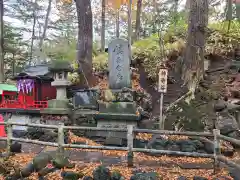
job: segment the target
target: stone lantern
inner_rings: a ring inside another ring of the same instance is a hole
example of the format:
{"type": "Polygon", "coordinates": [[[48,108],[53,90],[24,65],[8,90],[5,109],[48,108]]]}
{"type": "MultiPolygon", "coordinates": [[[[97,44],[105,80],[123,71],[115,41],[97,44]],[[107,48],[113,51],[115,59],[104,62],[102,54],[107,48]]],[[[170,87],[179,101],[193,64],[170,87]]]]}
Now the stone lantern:
{"type": "Polygon", "coordinates": [[[69,101],[69,99],[67,99],[67,85],[68,87],[71,83],[68,79],[68,73],[72,71],[72,69],[68,61],[54,61],[49,68],[50,71],[53,75],[54,80],[51,84],[51,85],[56,87],[56,99],[54,99],[48,100],[48,108],[41,110],[41,114],[44,115],[62,116],[71,114],[71,109],[69,101]]]}
{"type": "Polygon", "coordinates": [[[66,93],[67,95],[66,90],[67,86],[71,85],[70,84],[69,80],[68,79],[68,72],[70,71],[62,70],[54,70],[56,71],[52,71],[54,75],[53,74],[54,80],[51,84],[51,85],[56,87],[57,95],[56,94],[56,99],[65,99],[67,98],[66,93]]]}

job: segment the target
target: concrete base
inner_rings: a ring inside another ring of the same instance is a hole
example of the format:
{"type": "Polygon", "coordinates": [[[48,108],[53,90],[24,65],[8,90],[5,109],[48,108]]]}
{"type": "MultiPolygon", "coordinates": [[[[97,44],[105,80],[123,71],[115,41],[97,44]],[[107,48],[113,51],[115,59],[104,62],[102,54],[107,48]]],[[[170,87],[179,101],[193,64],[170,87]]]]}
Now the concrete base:
{"type": "MultiPolygon", "coordinates": [[[[132,125],[136,128],[138,123],[139,117],[137,111],[136,104],[133,102],[111,102],[109,103],[100,103],[99,106],[99,114],[96,114],[97,126],[97,127],[106,128],[119,128],[123,129],[123,128],[127,129],[127,125],[132,125]]],[[[96,132],[97,136],[102,136],[108,138],[126,138],[127,133],[125,132],[108,132],[104,131],[106,132],[96,132]]]]}
{"type": "Polygon", "coordinates": [[[67,114],[65,115],[71,114],[71,108],[69,106],[69,101],[68,99],[64,100],[60,100],[54,99],[53,100],[49,100],[48,103],[48,108],[41,110],[40,114],[48,114],[52,115],[50,114],[57,115],[55,114],[59,115],[63,115],[67,114]]]}
{"type": "MultiPolygon", "coordinates": [[[[97,127],[104,128],[118,128],[123,129],[123,128],[127,129],[127,125],[134,125],[132,126],[137,127],[137,121],[132,121],[116,120],[98,120],[97,127]]],[[[97,132],[97,136],[102,136],[108,138],[108,137],[119,138],[127,138],[127,133],[125,132],[105,132],[107,131],[103,132],[103,131],[101,132],[97,132]]]]}

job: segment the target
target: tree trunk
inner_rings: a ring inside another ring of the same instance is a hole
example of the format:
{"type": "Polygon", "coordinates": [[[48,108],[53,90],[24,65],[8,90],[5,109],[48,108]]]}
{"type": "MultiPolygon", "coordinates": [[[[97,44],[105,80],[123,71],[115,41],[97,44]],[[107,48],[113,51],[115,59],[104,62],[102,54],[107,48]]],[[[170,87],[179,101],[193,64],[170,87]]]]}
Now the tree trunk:
{"type": "Polygon", "coordinates": [[[36,14],[35,10],[36,12],[35,8],[37,1],[38,0],[35,0],[34,3],[34,7],[32,15],[33,15],[33,22],[32,31],[31,40],[30,53],[30,57],[29,64],[30,66],[33,59],[33,48],[35,36],[35,32],[36,20],[36,14]]]}
{"type": "Polygon", "coordinates": [[[191,91],[193,95],[195,91],[198,86],[199,82],[202,78],[204,70],[204,53],[205,45],[206,33],[206,29],[208,22],[208,0],[191,0],[190,3],[189,19],[187,44],[185,58],[183,68],[183,73],[184,71],[183,77],[184,81],[188,86],[189,91],[191,91]]]}
{"type": "Polygon", "coordinates": [[[116,16],[116,37],[119,38],[120,36],[120,13],[119,15],[120,11],[121,10],[117,9],[116,16]]]}
{"type": "Polygon", "coordinates": [[[42,55],[43,51],[42,53],[43,43],[46,36],[46,32],[48,27],[49,18],[51,10],[52,0],[49,0],[48,2],[48,6],[46,15],[45,20],[44,27],[42,35],[40,39],[39,45],[39,49],[40,53],[38,59],[42,57],[42,55]]]}
{"type": "Polygon", "coordinates": [[[233,1],[231,0],[227,0],[226,5],[226,21],[230,21],[233,20],[233,1]]]}
{"type": "Polygon", "coordinates": [[[15,62],[16,64],[15,59],[15,54],[13,52],[12,56],[13,60],[12,61],[12,77],[16,76],[15,75],[15,62]]]}
{"type": "Polygon", "coordinates": [[[157,22],[157,5],[156,0],[153,0],[153,7],[154,5],[153,10],[153,19],[152,32],[150,33],[156,33],[157,31],[157,26],[156,28],[157,22]]]}
{"type": "Polygon", "coordinates": [[[128,3],[128,40],[129,54],[129,58],[131,62],[132,59],[132,52],[131,48],[132,42],[132,0],[129,0],[128,3]]]}
{"type": "Polygon", "coordinates": [[[174,34],[175,34],[177,26],[178,16],[178,0],[175,0],[174,5],[174,34]]]}
{"type": "Polygon", "coordinates": [[[135,39],[136,41],[139,40],[140,36],[140,25],[141,21],[140,20],[142,8],[142,0],[138,0],[137,3],[137,8],[136,19],[135,34],[135,39]]]}
{"type": "Polygon", "coordinates": [[[184,22],[188,23],[189,15],[190,4],[190,0],[186,0],[185,9],[186,15],[187,13],[186,17],[186,21],[184,22]]]}
{"type": "Polygon", "coordinates": [[[3,30],[4,24],[3,18],[4,12],[4,4],[3,0],[0,0],[0,83],[3,83],[4,81],[4,37],[3,32],[4,34],[3,30]]]}
{"type": "Polygon", "coordinates": [[[106,1],[104,0],[102,0],[102,15],[101,19],[102,23],[101,34],[101,51],[104,52],[105,50],[105,15],[106,5],[106,1]]]}
{"type": "Polygon", "coordinates": [[[77,53],[77,62],[79,66],[79,73],[82,73],[83,76],[85,81],[84,84],[89,87],[95,85],[96,81],[92,74],[92,50],[93,46],[92,43],[93,39],[92,24],[92,17],[91,4],[90,0],[76,0],[76,4],[78,23],[78,32],[77,53]]]}

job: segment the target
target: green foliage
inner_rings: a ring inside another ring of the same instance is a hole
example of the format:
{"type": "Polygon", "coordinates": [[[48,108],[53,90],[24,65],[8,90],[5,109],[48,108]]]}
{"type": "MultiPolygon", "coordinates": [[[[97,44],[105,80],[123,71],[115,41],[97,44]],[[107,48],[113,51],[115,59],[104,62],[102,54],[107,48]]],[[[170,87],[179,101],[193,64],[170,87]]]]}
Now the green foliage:
{"type": "Polygon", "coordinates": [[[229,22],[225,21],[226,22],[210,24],[209,27],[213,30],[214,30],[208,37],[207,43],[206,50],[208,53],[219,54],[226,54],[233,51],[235,47],[237,47],[240,41],[240,23],[237,21],[231,21],[230,28],[229,30],[229,22]]]}
{"type": "MultiPolygon", "coordinates": [[[[206,51],[207,54],[210,53],[226,55],[228,53],[233,51],[235,47],[239,44],[240,38],[240,23],[236,21],[232,21],[231,27],[228,33],[227,28],[227,22],[211,24],[209,26],[210,30],[209,34],[207,38],[206,51]]],[[[162,56],[159,45],[159,39],[156,34],[150,37],[139,41],[133,44],[133,59],[136,60],[142,61],[146,71],[150,79],[155,80],[157,79],[157,67],[163,56],[162,56]]],[[[184,18],[179,18],[176,24],[176,30],[174,24],[170,24],[163,37],[164,41],[165,54],[169,60],[174,56],[176,57],[185,55],[182,53],[184,52],[186,35],[187,30],[187,26],[184,18]]]]}
{"type": "Polygon", "coordinates": [[[77,42],[75,38],[67,39],[63,37],[64,38],[61,38],[54,40],[51,42],[47,44],[45,44],[43,50],[51,60],[69,60],[67,61],[72,62],[76,61],[76,42],[77,42]]]}
{"type": "Polygon", "coordinates": [[[64,60],[60,59],[62,60],[56,60],[52,61],[51,66],[49,67],[51,71],[57,72],[60,71],[64,71],[68,72],[72,71],[72,69],[70,65],[69,61],[64,60]]]}
{"type": "Polygon", "coordinates": [[[16,72],[20,72],[23,66],[27,63],[28,53],[26,50],[27,43],[23,40],[21,31],[19,29],[12,26],[8,23],[5,22],[4,27],[4,62],[6,66],[7,67],[11,67],[8,69],[6,69],[6,76],[7,78],[16,72]]]}
{"type": "Polygon", "coordinates": [[[93,57],[93,66],[97,72],[98,71],[105,70],[107,67],[108,58],[108,54],[106,53],[101,53],[93,57]]]}

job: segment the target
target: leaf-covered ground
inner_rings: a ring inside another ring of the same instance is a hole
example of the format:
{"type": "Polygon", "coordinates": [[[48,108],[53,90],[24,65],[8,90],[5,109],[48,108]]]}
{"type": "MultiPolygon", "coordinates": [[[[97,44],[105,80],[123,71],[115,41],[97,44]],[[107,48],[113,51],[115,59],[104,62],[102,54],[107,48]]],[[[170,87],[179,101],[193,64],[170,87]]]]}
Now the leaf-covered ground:
{"type": "MultiPolygon", "coordinates": [[[[165,155],[158,157],[148,156],[142,153],[134,153],[135,168],[128,168],[126,162],[123,160],[121,164],[116,164],[108,167],[112,171],[117,171],[121,172],[124,177],[128,180],[133,175],[133,171],[137,169],[142,170],[146,172],[153,172],[151,171],[157,172],[162,176],[164,180],[173,180],[180,176],[187,176],[190,180],[194,176],[200,176],[205,177],[209,179],[213,179],[215,177],[228,176],[228,172],[226,169],[222,169],[217,175],[213,175],[213,169],[208,170],[202,169],[182,169],[175,164],[194,163],[213,163],[212,159],[204,158],[178,157],[170,157],[165,155]],[[170,166],[152,165],[148,165],[141,163],[145,165],[141,165],[140,161],[149,162],[163,162],[171,165],[170,166]]],[[[92,172],[97,166],[101,165],[101,162],[95,163],[89,163],[77,161],[72,161],[77,165],[72,169],[63,169],[47,175],[46,178],[48,180],[58,180],[62,179],[60,175],[63,170],[78,172],[80,172],[87,176],[92,176],[92,172]]],[[[23,168],[27,164],[32,161],[32,160],[36,154],[34,153],[21,153],[11,157],[10,161],[17,167],[23,168]]],[[[89,145],[93,145],[97,146],[100,145],[89,139],[82,137],[75,136],[74,134],[70,133],[71,142],[77,142],[75,141],[84,142],[89,145]]],[[[122,157],[126,157],[127,152],[119,151],[114,151],[102,150],[101,152],[106,156],[112,156],[121,158],[122,157]]],[[[150,139],[151,135],[149,136],[145,134],[138,134],[137,138],[144,139],[150,139]]],[[[178,137],[180,136],[168,136],[168,138],[173,139],[185,139],[188,138],[184,136],[178,137]]],[[[29,180],[37,180],[38,178],[37,173],[33,173],[29,178],[29,180]]],[[[72,149],[75,151],[91,151],[93,150],[79,149],[72,149]]],[[[4,177],[0,177],[0,180],[5,178],[4,177]]],[[[53,148],[49,147],[48,150],[53,148]]]]}
{"type": "MultiPolygon", "coordinates": [[[[128,168],[126,164],[124,163],[123,163],[118,165],[114,165],[109,167],[111,171],[116,171],[116,170],[122,173],[122,174],[126,179],[130,179],[130,178],[133,174],[132,175],[133,170],[140,169],[147,172],[153,172],[151,171],[158,172],[163,178],[164,176],[164,180],[173,180],[180,176],[185,176],[189,178],[191,178],[194,176],[202,176],[211,179],[217,176],[226,176],[228,175],[228,171],[224,169],[220,169],[222,170],[216,175],[212,175],[213,171],[214,170],[203,170],[199,169],[195,170],[185,170],[178,167],[154,167],[138,166],[136,163],[136,167],[132,168],[128,168]]],[[[75,168],[71,169],[63,169],[47,175],[46,178],[48,180],[58,180],[62,179],[60,175],[61,171],[65,170],[77,172],[80,172],[87,176],[92,176],[92,173],[95,168],[101,164],[99,163],[94,163],[76,162],[72,162],[76,164],[75,168]]],[[[160,158],[146,157],[147,156],[140,158],[143,159],[149,159],[159,161],[159,160],[163,161],[167,161],[169,160],[173,161],[188,162],[208,162],[209,160],[210,159],[194,158],[176,158],[164,156],[160,158]]],[[[10,160],[16,165],[20,165],[18,166],[23,167],[32,160],[35,155],[36,154],[18,154],[10,158],[10,160]]],[[[38,176],[37,173],[33,173],[29,178],[29,180],[38,180],[38,176]]],[[[138,158],[142,156],[142,154],[136,154],[138,158]]],[[[4,177],[0,177],[0,180],[4,180],[4,177]]],[[[114,153],[118,154],[117,152],[114,153]]]]}
{"type": "MultiPolygon", "coordinates": [[[[158,172],[162,176],[164,180],[173,180],[180,176],[187,176],[190,180],[194,176],[202,176],[211,179],[218,176],[228,176],[228,172],[226,169],[222,169],[217,175],[213,175],[213,170],[197,169],[193,170],[186,169],[182,169],[175,164],[194,163],[203,163],[201,164],[209,163],[213,163],[212,159],[204,158],[178,157],[172,157],[163,155],[159,157],[149,156],[142,153],[134,153],[135,168],[128,168],[124,159],[121,164],[116,164],[108,167],[112,171],[117,171],[121,172],[126,179],[130,179],[133,174],[133,170],[140,169],[146,172],[158,172]],[[172,165],[166,167],[159,165],[139,165],[145,163],[138,163],[143,162],[163,162],[172,165]]],[[[78,172],[80,172],[87,176],[92,176],[92,172],[97,166],[101,165],[101,162],[95,163],[89,163],[77,161],[72,161],[77,165],[72,169],[63,169],[47,175],[46,178],[48,180],[59,180],[63,178],[60,175],[63,170],[78,172]]],[[[36,154],[34,153],[21,153],[11,157],[9,162],[12,162],[14,166],[22,168],[30,162],[31,162],[36,154]]],[[[84,142],[89,145],[99,146],[101,145],[89,139],[83,137],[79,137],[71,133],[69,135],[71,142],[84,142]]],[[[118,151],[100,150],[97,152],[102,152],[106,156],[112,156],[121,158],[126,156],[128,152],[118,151]]],[[[139,133],[135,138],[149,140],[153,136],[148,134],[143,133],[139,133]]],[[[168,138],[173,140],[180,139],[187,139],[187,136],[168,136],[168,138]]],[[[37,173],[33,173],[29,178],[29,180],[37,180],[38,178],[37,173]]],[[[72,149],[75,151],[95,151],[97,150],[77,149],[72,149]]],[[[54,148],[48,147],[44,150],[51,150],[54,148]]],[[[0,177],[0,180],[5,178],[4,177],[0,177]]],[[[240,158],[235,156],[234,158],[240,158]]]]}

